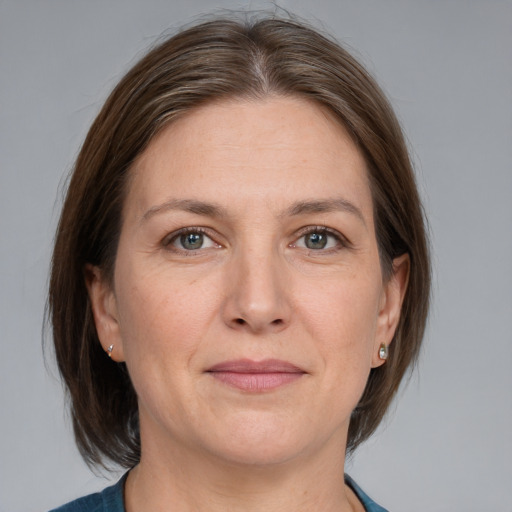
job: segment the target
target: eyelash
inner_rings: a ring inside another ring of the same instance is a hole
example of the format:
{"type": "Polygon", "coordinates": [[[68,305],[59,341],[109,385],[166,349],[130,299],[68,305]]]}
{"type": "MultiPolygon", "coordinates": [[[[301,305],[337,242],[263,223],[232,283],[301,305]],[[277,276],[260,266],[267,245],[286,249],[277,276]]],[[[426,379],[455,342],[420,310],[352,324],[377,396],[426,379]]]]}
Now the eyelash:
{"type": "Polygon", "coordinates": [[[222,247],[209,234],[209,230],[202,227],[185,227],[187,228],[182,228],[170,234],[163,239],[162,245],[167,251],[175,252],[189,256],[197,255],[201,249],[209,249],[201,247],[194,250],[177,247],[173,245],[178,239],[184,235],[193,234],[200,234],[211,241],[211,243],[217,247],[222,247]]]}
{"type": "Polygon", "coordinates": [[[314,234],[326,235],[335,239],[336,243],[336,247],[333,247],[325,249],[313,249],[305,247],[311,254],[318,253],[327,253],[339,251],[340,249],[349,248],[353,245],[347,238],[337,231],[323,226],[310,226],[302,229],[296,241],[289,245],[292,247],[297,247],[297,242],[310,234],[316,233],[314,234]]]}
{"type": "MultiPolygon", "coordinates": [[[[347,238],[337,231],[323,226],[309,226],[300,230],[297,238],[289,246],[308,250],[310,254],[319,253],[327,253],[336,252],[344,248],[351,248],[351,243],[347,238]],[[336,243],[335,247],[313,249],[306,247],[298,247],[298,241],[313,233],[330,237],[335,239],[336,243]]],[[[173,245],[178,239],[184,235],[193,234],[201,234],[218,248],[223,247],[210,236],[210,230],[202,227],[186,227],[178,230],[165,237],[162,241],[162,245],[166,250],[190,256],[197,255],[202,250],[209,249],[212,247],[200,247],[196,249],[188,249],[177,247],[173,245]]]]}

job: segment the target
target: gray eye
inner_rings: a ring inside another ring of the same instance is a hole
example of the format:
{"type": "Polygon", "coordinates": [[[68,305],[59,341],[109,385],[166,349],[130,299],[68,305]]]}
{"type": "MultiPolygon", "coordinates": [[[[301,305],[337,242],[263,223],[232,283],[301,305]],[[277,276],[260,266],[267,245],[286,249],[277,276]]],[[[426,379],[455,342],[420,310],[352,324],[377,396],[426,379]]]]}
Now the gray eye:
{"type": "Polygon", "coordinates": [[[180,245],[187,250],[195,250],[199,249],[203,246],[204,240],[204,234],[195,232],[189,232],[191,233],[182,234],[179,238],[180,245]]]}
{"type": "Polygon", "coordinates": [[[213,240],[199,228],[185,228],[180,233],[173,235],[171,234],[167,239],[162,242],[166,249],[177,251],[178,253],[183,252],[201,251],[214,248],[218,248],[222,247],[213,240]]]}
{"type": "Polygon", "coordinates": [[[305,246],[309,249],[323,249],[326,247],[328,240],[328,234],[324,233],[317,232],[313,232],[305,235],[305,246]]]}

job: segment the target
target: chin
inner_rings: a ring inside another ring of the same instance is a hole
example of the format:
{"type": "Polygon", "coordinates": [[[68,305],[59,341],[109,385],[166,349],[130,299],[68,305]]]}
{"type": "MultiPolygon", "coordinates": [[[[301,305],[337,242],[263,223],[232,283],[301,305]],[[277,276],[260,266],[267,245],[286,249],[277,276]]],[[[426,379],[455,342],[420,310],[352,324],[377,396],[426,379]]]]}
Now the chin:
{"type": "Polygon", "coordinates": [[[229,463],[239,465],[264,466],[284,464],[306,452],[309,445],[314,444],[314,440],[309,438],[308,433],[297,429],[297,421],[294,426],[274,418],[268,418],[251,421],[246,417],[242,420],[231,422],[226,428],[221,429],[221,433],[208,441],[210,452],[229,463]]]}
{"type": "Polygon", "coordinates": [[[259,443],[254,442],[250,443],[240,444],[236,442],[225,448],[217,451],[216,456],[231,465],[244,466],[256,468],[267,468],[270,466],[276,466],[285,464],[296,458],[299,454],[296,446],[287,446],[282,443],[276,443],[266,440],[265,442],[259,443]]]}

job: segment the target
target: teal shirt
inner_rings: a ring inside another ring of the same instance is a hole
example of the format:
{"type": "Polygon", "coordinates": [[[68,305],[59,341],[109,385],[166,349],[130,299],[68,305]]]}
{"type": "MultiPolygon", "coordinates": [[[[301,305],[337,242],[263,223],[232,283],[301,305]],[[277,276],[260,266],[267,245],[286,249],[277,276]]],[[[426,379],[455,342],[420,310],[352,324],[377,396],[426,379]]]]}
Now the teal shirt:
{"type": "MultiPolygon", "coordinates": [[[[49,512],[125,512],[123,500],[123,491],[124,483],[128,473],[126,473],[118,483],[105,489],[101,492],[89,495],[78,499],[49,512]]],[[[351,488],[365,507],[366,512],[388,512],[376,503],[364,493],[358,485],[347,475],[345,475],[345,481],[351,488]]]]}

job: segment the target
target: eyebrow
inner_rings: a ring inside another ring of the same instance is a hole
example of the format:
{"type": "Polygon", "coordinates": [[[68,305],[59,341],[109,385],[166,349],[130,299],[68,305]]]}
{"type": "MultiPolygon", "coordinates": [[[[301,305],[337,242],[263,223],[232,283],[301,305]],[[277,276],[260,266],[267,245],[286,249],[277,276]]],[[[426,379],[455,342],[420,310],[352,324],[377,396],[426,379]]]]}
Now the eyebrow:
{"type": "Polygon", "coordinates": [[[324,213],[340,211],[355,215],[366,226],[365,220],[361,210],[351,202],[343,198],[331,198],[333,199],[317,200],[313,200],[301,201],[293,204],[285,211],[285,215],[291,216],[295,216],[313,213],[324,213]]]}
{"type": "Polygon", "coordinates": [[[222,206],[197,200],[189,199],[171,199],[163,203],[150,208],[145,212],[141,218],[141,222],[145,222],[157,214],[173,210],[180,210],[199,215],[215,217],[222,217],[226,216],[226,211],[222,206]]]}
{"type": "MultiPolygon", "coordinates": [[[[199,215],[219,218],[228,216],[226,209],[218,204],[191,199],[171,199],[150,208],[144,213],[140,220],[141,223],[146,221],[158,214],[173,210],[180,210],[199,215]]],[[[346,212],[355,216],[366,226],[364,216],[359,208],[349,201],[343,198],[331,198],[333,199],[315,200],[307,200],[294,203],[283,212],[280,216],[296,216],[314,213],[326,213],[339,211],[346,212]]]]}

